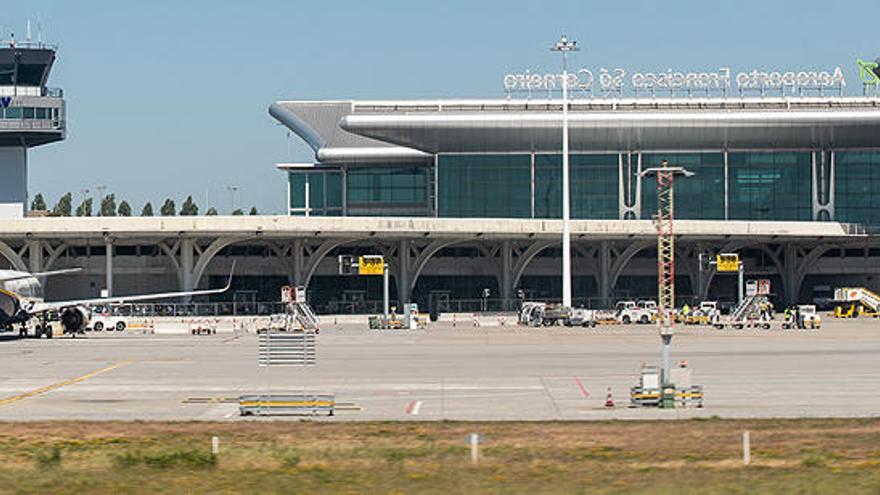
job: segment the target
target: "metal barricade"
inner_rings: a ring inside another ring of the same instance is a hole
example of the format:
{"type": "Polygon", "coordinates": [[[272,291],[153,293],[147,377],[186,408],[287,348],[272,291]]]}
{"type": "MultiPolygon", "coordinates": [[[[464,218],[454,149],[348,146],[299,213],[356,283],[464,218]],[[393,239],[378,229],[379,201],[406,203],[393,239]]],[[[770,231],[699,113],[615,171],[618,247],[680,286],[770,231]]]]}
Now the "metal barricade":
{"type": "Polygon", "coordinates": [[[316,362],[316,334],[307,332],[277,332],[267,331],[259,333],[259,363],[260,367],[277,366],[314,366],[316,362]]]}
{"type": "Polygon", "coordinates": [[[241,415],[304,414],[317,415],[323,413],[333,417],[336,402],[334,395],[326,394],[278,394],[276,395],[244,395],[239,397],[239,411],[241,415]]]}

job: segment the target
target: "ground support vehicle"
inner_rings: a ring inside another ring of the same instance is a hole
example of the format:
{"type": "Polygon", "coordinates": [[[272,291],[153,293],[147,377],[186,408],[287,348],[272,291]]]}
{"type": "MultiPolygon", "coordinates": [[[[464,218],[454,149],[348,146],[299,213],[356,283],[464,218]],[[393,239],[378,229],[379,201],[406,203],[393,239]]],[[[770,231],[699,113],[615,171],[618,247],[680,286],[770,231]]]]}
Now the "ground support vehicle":
{"type": "Polygon", "coordinates": [[[371,316],[369,319],[369,329],[398,330],[414,330],[426,328],[429,320],[429,315],[423,315],[418,312],[418,306],[415,304],[409,304],[404,315],[397,315],[395,311],[391,311],[388,316],[382,315],[371,316]]]}
{"type": "Polygon", "coordinates": [[[815,305],[798,305],[796,311],[788,310],[786,319],[781,326],[785,329],[817,329],[821,328],[821,318],[818,313],[815,305]]]}
{"type": "Polygon", "coordinates": [[[558,304],[539,302],[524,302],[521,307],[518,320],[520,324],[534,327],[545,326],[553,326],[561,322],[564,323],[570,320],[572,315],[572,309],[558,304]]]}
{"type": "Polygon", "coordinates": [[[99,314],[93,314],[86,330],[100,331],[107,330],[124,331],[128,325],[125,317],[113,315],[109,313],[103,313],[99,314]]]}
{"type": "Polygon", "coordinates": [[[839,318],[855,318],[861,316],[867,316],[876,317],[880,316],[880,296],[868,289],[863,287],[855,288],[840,288],[836,289],[834,294],[835,306],[833,316],[839,318]]]}
{"type": "Polygon", "coordinates": [[[572,326],[591,327],[589,328],[595,327],[598,323],[596,310],[580,308],[576,308],[571,310],[569,318],[563,322],[565,326],[574,327],[572,326]]]}
{"type": "Polygon", "coordinates": [[[656,318],[656,312],[638,306],[635,301],[618,301],[615,306],[616,318],[620,323],[625,324],[635,323],[646,324],[653,322],[656,318]]]}
{"type": "Polygon", "coordinates": [[[190,328],[190,333],[193,335],[211,335],[216,334],[217,330],[218,322],[215,320],[212,321],[207,319],[202,320],[196,320],[191,323],[190,328]]]}

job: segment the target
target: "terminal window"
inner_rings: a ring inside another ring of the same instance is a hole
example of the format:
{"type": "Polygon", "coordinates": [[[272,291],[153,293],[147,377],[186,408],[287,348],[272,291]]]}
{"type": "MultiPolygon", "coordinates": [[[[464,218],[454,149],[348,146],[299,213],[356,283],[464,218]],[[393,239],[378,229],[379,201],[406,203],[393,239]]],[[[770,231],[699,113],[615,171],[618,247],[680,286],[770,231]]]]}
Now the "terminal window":
{"type": "MultiPolygon", "coordinates": [[[[667,159],[669,166],[680,166],[694,173],[694,176],[678,178],[675,183],[675,217],[683,219],[724,219],[724,169],[723,152],[712,153],[643,154],[642,170],[662,166],[662,161],[667,159]]],[[[651,218],[657,212],[657,176],[651,175],[642,179],[642,218],[651,218]]]]}
{"type": "Polygon", "coordinates": [[[835,159],[835,220],[846,222],[872,224],[880,224],[880,152],[837,152],[835,159]]]}
{"type": "Polygon", "coordinates": [[[408,164],[380,167],[348,167],[347,172],[347,200],[348,214],[353,216],[374,215],[413,216],[427,216],[429,211],[428,193],[430,170],[429,166],[408,164]]]}
{"type": "MultiPolygon", "coordinates": [[[[571,217],[583,219],[618,219],[618,155],[581,155],[570,155],[571,217]]],[[[535,218],[561,218],[562,188],[562,157],[558,154],[538,154],[535,158],[535,218]]]]}
{"type": "Polygon", "coordinates": [[[729,153],[729,219],[754,220],[809,221],[812,217],[811,196],[812,191],[811,178],[811,152],[785,152],[769,153],[729,153]]]}
{"type": "Polygon", "coordinates": [[[438,162],[439,217],[524,218],[531,217],[531,156],[527,154],[469,154],[467,155],[439,155],[438,162]]]}

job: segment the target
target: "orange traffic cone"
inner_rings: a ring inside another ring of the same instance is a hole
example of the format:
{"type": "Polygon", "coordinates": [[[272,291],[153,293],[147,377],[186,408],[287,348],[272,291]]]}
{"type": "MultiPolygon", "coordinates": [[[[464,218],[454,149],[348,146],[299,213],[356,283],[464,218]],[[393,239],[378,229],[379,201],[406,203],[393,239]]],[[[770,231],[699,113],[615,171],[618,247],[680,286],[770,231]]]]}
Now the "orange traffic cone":
{"type": "Polygon", "coordinates": [[[616,407],[613,400],[612,391],[611,387],[608,387],[606,396],[605,407],[610,408],[616,407]]]}

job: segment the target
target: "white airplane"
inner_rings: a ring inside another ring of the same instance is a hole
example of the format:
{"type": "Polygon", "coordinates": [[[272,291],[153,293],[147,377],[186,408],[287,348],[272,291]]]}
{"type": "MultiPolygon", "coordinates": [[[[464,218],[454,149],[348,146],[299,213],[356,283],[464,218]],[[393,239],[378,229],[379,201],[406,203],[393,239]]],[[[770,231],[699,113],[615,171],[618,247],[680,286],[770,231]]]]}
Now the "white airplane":
{"type": "Polygon", "coordinates": [[[0,330],[12,331],[15,325],[19,325],[19,335],[27,336],[28,324],[35,319],[34,332],[36,337],[46,336],[51,339],[52,333],[47,321],[50,313],[58,313],[64,333],[75,336],[84,332],[91,318],[90,307],[96,305],[116,304],[161,299],[218,294],[230,290],[232,278],[231,272],[226,287],[215,289],[159,293],[47,302],[43,298],[43,287],[39,279],[44,277],[79,272],[79,268],[46,272],[32,273],[10,270],[0,270],[0,330]]]}

